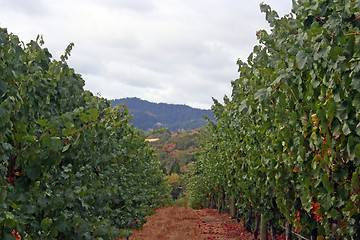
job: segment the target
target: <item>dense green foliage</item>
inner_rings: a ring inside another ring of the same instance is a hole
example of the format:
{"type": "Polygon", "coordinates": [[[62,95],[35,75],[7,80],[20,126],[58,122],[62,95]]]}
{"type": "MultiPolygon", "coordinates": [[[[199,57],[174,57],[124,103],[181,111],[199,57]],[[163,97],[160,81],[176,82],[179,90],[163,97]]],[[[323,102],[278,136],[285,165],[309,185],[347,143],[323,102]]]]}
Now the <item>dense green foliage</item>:
{"type": "Polygon", "coordinates": [[[240,78],[232,82],[232,99],[224,98],[224,105],[215,100],[212,109],[216,122],[207,124],[209,132],[205,137],[206,143],[201,147],[199,159],[195,164],[192,175],[192,206],[200,206],[207,203],[212,196],[236,196],[238,210],[243,217],[250,210],[257,210],[276,226],[286,220],[295,226],[302,235],[323,236],[328,238],[353,239],[360,239],[360,113],[360,37],[359,2],[349,0],[329,1],[323,0],[300,0],[294,2],[292,13],[281,18],[268,5],[262,4],[261,9],[271,27],[271,32],[261,31],[257,33],[260,45],[255,46],[246,63],[238,61],[240,78]]]}
{"type": "Polygon", "coordinates": [[[83,90],[84,80],[65,63],[71,51],[72,43],[66,50],[60,61],[52,60],[48,50],[41,48],[42,38],[24,45],[15,35],[7,33],[6,29],[0,28],[0,239],[13,239],[18,234],[25,239],[108,239],[131,234],[131,229],[140,227],[145,221],[144,217],[154,208],[163,203],[169,197],[169,191],[159,164],[154,158],[154,152],[148,145],[142,132],[128,125],[130,118],[127,110],[123,106],[112,108],[109,101],[94,96],[89,92],[83,90]]]}
{"type": "Polygon", "coordinates": [[[130,112],[133,116],[131,123],[137,128],[146,131],[151,131],[167,127],[171,131],[176,132],[181,129],[188,130],[195,129],[206,125],[204,118],[204,114],[208,117],[212,118],[212,112],[209,110],[197,109],[184,105],[161,103],[154,103],[139,99],[140,98],[123,98],[121,99],[116,99],[111,101],[113,106],[125,104],[129,108],[130,112]]]}

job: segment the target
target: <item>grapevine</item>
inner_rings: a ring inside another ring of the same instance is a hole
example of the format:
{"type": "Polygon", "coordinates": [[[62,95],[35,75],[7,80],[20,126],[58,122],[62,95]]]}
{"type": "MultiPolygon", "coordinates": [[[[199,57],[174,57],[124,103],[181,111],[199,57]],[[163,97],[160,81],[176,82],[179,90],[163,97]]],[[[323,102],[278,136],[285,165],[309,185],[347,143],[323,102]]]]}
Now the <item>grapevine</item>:
{"type": "Polygon", "coordinates": [[[125,106],[112,108],[109,101],[95,96],[83,89],[84,79],[65,63],[74,44],[70,44],[60,61],[52,60],[49,51],[41,46],[44,41],[40,38],[25,45],[15,35],[9,34],[5,28],[0,28],[0,188],[0,239],[92,239],[111,239],[130,236],[133,229],[140,228],[153,209],[165,203],[169,196],[169,188],[166,184],[158,162],[154,159],[154,152],[146,143],[144,134],[128,124],[131,119],[125,106]]]}
{"type": "Polygon", "coordinates": [[[257,33],[260,45],[255,46],[246,63],[238,61],[240,77],[232,82],[232,98],[224,97],[224,105],[215,100],[212,108],[216,121],[208,123],[208,132],[204,137],[204,142],[193,170],[191,189],[193,206],[201,206],[200,202],[209,202],[215,185],[229,197],[235,197],[237,201],[236,206],[240,215],[244,219],[252,212],[260,213],[269,226],[293,226],[301,235],[314,238],[319,237],[343,239],[359,239],[360,220],[359,176],[360,168],[360,64],[359,25],[359,4],[355,1],[346,0],[338,1],[305,1],[294,1],[292,13],[280,18],[277,13],[265,4],[260,5],[271,27],[270,34],[263,30],[257,33]]]}

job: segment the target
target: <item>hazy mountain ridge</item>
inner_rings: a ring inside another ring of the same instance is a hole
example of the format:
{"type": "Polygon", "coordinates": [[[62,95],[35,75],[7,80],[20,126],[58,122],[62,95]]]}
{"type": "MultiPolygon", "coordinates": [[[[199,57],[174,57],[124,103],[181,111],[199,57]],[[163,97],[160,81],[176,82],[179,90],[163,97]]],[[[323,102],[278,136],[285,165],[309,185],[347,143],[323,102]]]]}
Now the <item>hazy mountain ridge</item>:
{"type": "Polygon", "coordinates": [[[125,103],[127,107],[130,111],[130,114],[134,116],[131,122],[134,126],[145,131],[149,131],[154,130],[161,128],[167,127],[172,131],[177,131],[181,129],[189,130],[198,128],[204,126],[206,123],[204,116],[205,115],[212,119],[212,114],[211,110],[198,109],[185,105],[161,103],[155,103],[139,99],[141,98],[132,97],[134,98],[124,98],[111,100],[112,105],[115,106],[125,103]]]}

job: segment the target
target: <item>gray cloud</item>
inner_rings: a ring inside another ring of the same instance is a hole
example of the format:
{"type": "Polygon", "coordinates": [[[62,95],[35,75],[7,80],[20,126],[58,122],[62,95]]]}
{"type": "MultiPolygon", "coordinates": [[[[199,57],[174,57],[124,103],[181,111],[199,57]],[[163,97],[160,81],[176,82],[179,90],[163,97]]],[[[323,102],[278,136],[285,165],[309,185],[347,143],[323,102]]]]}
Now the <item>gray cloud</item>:
{"type": "MultiPolygon", "coordinates": [[[[26,42],[36,38],[36,34],[43,34],[46,45],[55,58],[59,58],[69,43],[74,41],[75,45],[68,64],[82,75],[86,83],[85,87],[95,94],[100,92],[103,97],[116,98],[136,96],[150,101],[186,104],[197,107],[210,108],[212,103],[211,96],[221,100],[225,94],[231,95],[231,81],[238,77],[236,62],[238,58],[245,60],[256,43],[256,30],[268,29],[264,14],[260,12],[259,5],[261,1],[218,0],[180,1],[158,0],[134,0],[130,1],[120,0],[80,0],[74,1],[66,0],[8,1],[0,0],[0,27],[6,27],[26,42]]],[[[269,4],[282,15],[290,11],[291,0],[267,0],[269,4]]]]}
{"type": "Polygon", "coordinates": [[[33,16],[34,15],[45,14],[46,10],[44,6],[43,1],[39,0],[27,1],[29,0],[15,0],[11,1],[5,0],[0,0],[0,4],[2,11],[13,11],[17,13],[23,13],[27,15],[33,16]]]}
{"type": "Polygon", "coordinates": [[[103,4],[110,8],[125,9],[133,11],[142,13],[152,11],[154,8],[152,1],[148,0],[138,0],[134,1],[122,0],[104,0],[100,1],[93,1],[95,2],[102,5],[103,4]]]}

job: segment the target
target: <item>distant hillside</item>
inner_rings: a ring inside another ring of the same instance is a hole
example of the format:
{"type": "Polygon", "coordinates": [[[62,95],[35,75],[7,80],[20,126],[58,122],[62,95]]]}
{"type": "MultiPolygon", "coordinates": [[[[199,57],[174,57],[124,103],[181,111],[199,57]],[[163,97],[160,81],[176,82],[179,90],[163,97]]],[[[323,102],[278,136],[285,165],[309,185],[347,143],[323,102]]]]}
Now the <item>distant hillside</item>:
{"type": "Polygon", "coordinates": [[[191,163],[196,162],[196,157],[195,153],[198,151],[200,143],[200,135],[206,132],[206,128],[202,127],[194,130],[185,131],[185,130],[174,133],[168,130],[160,132],[151,136],[148,140],[149,144],[157,152],[156,157],[161,164],[161,168],[168,177],[168,182],[172,188],[171,193],[173,199],[181,198],[186,191],[187,179],[186,175],[191,163]]]}
{"type": "Polygon", "coordinates": [[[115,106],[125,103],[129,109],[131,114],[134,116],[131,122],[134,126],[145,131],[149,131],[167,127],[171,131],[177,131],[181,129],[188,130],[195,129],[205,125],[204,114],[212,119],[212,114],[211,110],[205,110],[193,108],[186,105],[171,104],[163,103],[154,103],[136,98],[123,98],[121,99],[111,100],[112,105],[115,106]]]}

